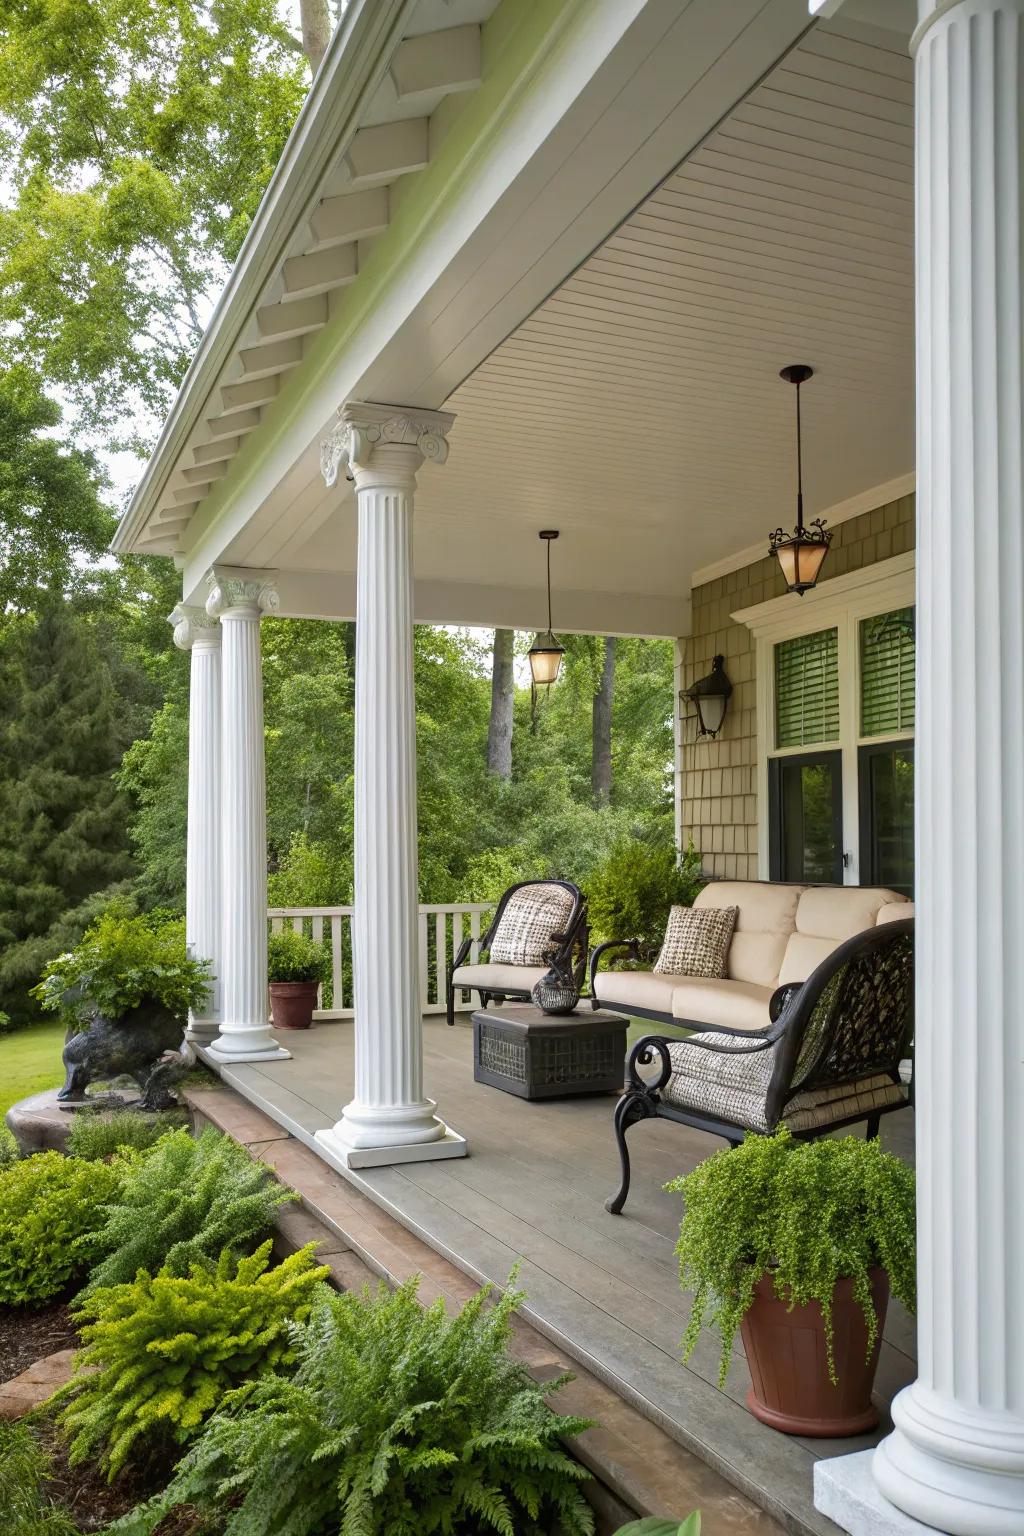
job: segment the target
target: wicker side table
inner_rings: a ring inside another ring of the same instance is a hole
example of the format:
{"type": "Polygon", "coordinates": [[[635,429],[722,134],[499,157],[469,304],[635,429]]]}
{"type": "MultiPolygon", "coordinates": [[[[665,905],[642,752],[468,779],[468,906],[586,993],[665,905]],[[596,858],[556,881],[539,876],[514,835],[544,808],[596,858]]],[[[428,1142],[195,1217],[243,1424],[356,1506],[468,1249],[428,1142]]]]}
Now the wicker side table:
{"type": "Polygon", "coordinates": [[[553,1017],[530,1005],[506,1005],[473,1013],[474,1080],[527,1099],[536,1099],[606,1092],[621,1092],[624,1084],[627,1021],[620,1015],[582,1008],[567,1016],[553,1017]]]}

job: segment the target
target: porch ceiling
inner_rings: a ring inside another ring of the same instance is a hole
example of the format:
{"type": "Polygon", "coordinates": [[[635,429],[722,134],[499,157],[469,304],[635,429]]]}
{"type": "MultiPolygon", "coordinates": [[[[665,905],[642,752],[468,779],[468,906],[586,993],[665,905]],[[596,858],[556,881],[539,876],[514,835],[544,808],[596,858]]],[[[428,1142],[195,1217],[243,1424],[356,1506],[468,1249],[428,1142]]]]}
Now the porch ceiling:
{"type": "MultiPolygon", "coordinates": [[[[777,378],[782,364],[810,362],[816,377],[804,391],[805,479],[810,516],[909,473],[913,467],[913,72],[903,36],[845,19],[844,14],[813,30],[714,131],[701,146],[446,402],[457,416],[448,466],[422,473],[417,502],[417,578],[439,607],[420,616],[531,625],[542,620],[537,529],[557,525],[564,535],[555,552],[556,622],[600,627],[573,604],[574,593],[635,598],[635,628],[684,632],[693,571],[766,539],[769,529],[794,515],[793,392],[777,378]]],[[[233,554],[240,563],[317,573],[337,592],[337,573],[352,572],[355,557],[353,505],[312,478],[273,528],[241,538],[233,554]]]]}

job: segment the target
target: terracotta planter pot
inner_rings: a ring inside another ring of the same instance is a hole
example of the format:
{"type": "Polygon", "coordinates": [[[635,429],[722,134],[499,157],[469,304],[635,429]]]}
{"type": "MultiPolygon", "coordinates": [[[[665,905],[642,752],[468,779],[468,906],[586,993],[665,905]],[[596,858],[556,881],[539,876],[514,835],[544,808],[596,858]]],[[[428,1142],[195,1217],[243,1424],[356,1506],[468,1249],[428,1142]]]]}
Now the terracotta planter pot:
{"type": "Polygon", "coordinates": [[[273,1024],[277,1029],[308,1029],[312,1022],[312,1015],[317,1003],[318,983],[305,981],[293,982],[271,982],[269,986],[273,1024]]]}
{"type": "Polygon", "coordinates": [[[830,1438],[857,1435],[873,1429],[879,1421],[871,1397],[889,1295],[888,1275],[878,1268],[870,1272],[872,1294],[879,1321],[878,1340],[871,1356],[867,1358],[867,1330],[863,1312],[853,1296],[851,1279],[839,1280],[833,1302],[833,1353],[838,1386],[829,1380],[823,1317],[817,1301],[792,1309],[776,1297],[771,1275],[763,1276],[756,1287],[754,1302],[741,1324],[741,1333],[753,1384],[747,1398],[748,1408],[759,1420],[784,1433],[830,1438]]]}

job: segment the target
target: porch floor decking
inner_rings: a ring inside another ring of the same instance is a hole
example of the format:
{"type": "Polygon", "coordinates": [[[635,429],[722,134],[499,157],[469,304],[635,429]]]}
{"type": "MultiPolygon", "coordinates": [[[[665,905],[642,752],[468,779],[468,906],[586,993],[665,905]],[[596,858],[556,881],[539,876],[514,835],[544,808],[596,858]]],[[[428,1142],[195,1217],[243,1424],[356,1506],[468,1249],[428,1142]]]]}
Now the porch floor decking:
{"type": "MultiPolygon", "coordinates": [[[[605,1212],[603,1201],[618,1185],[618,1160],[611,1125],[614,1095],[530,1103],[473,1081],[471,1031],[464,1015],[454,1028],[431,1016],[424,1026],[425,1081],[442,1117],[469,1139],[469,1157],[348,1172],[345,1176],[399,1221],[476,1280],[503,1283],[519,1259],[524,1313],[536,1327],[801,1536],[834,1536],[838,1528],[812,1508],[813,1460],[866,1448],[888,1428],[887,1416],[876,1435],[840,1441],[791,1438],[760,1425],[743,1406],[750,1379],[738,1347],[723,1391],[718,1388],[718,1339],[705,1331],[688,1366],[680,1364],[678,1345],[688,1317],[688,1300],[679,1290],[674,1249],[680,1214],[680,1198],[662,1192],[665,1181],[689,1170],[723,1143],[704,1134],[659,1121],[639,1123],[629,1134],[634,1180],[623,1215],[605,1212]]],[[[223,1079],[314,1149],[314,1131],[332,1124],[352,1093],[352,1022],[318,1022],[310,1032],[285,1036],[292,1060],[219,1068],[223,1079]]],[[[914,1322],[895,1301],[890,1305],[876,1387],[877,1401],[885,1403],[916,1374],[914,1322]]],[[[883,1140],[891,1151],[913,1158],[913,1116],[910,1110],[883,1119],[883,1140]]]]}

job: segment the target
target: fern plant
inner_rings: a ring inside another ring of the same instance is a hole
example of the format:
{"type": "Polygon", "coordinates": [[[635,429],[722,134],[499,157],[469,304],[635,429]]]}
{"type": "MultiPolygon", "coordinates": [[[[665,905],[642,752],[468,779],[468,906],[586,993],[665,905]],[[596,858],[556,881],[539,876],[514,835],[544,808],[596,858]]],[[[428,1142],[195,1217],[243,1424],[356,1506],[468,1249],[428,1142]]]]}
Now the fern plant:
{"type": "Polygon", "coordinates": [[[60,1292],[87,1267],[98,1251],[98,1234],[105,1218],[105,1204],[117,1197],[122,1169],[104,1164],[97,1165],[49,1151],[21,1160],[0,1172],[0,1305],[39,1305],[60,1292]]]}
{"type": "Polygon", "coordinates": [[[874,1141],[849,1136],[800,1144],[783,1130],[772,1137],[751,1136],[738,1147],[714,1154],[690,1173],[664,1186],[684,1196],[685,1208],[677,1248],[682,1288],[694,1288],[691,1316],[683,1341],[684,1360],[692,1353],[706,1312],[723,1340],[719,1383],[724,1385],[736,1331],[754,1299],[754,1287],[764,1275],[771,1274],[777,1296],[795,1306],[817,1300],[823,1313],[830,1378],[836,1382],[832,1342],[832,1301],[837,1280],[849,1276],[867,1326],[869,1356],[879,1331],[868,1274],[875,1265],[887,1270],[892,1291],[912,1312],[915,1306],[915,1178],[913,1170],[874,1141]]]}
{"type": "Polygon", "coordinates": [[[559,1438],[588,1429],[588,1421],[553,1415],[544,1399],[568,1378],[540,1386],[507,1352],[511,1315],[521,1296],[511,1288],[491,1307],[485,1288],[451,1319],[440,1301],[421,1311],[414,1279],[395,1292],[320,1294],[299,1344],[299,1364],[292,1380],[274,1372],[230,1394],[181,1463],[168,1490],[112,1527],[121,1536],[149,1536],[172,1509],[189,1504],[221,1519],[227,1536],[455,1536],[591,1536],[594,1519],[578,1485],[589,1475],[559,1445],[559,1438]]]}
{"type": "Polygon", "coordinates": [[[59,1393],[61,1423],[71,1439],[70,1465],[99,1457],[113,1480],[139,1440],[172,1440],[179,1445],[191,1438],[228,1390],[264,1369],[288,1367],[294,1359],[297,1337],[294,1326],[306,1320],[314,1293],[330,1269],[313,1265],[314,1244],[307,1245],[271,1269],[269,1239],[251,1256],[236,1262],[225,1249],[215,1269],[196,1264],[184,1279],[163,1270],[154,1277],[140,1271],[132,1283],[96,1290],[77,1310],[83,1343],[72,1382],[59,1393]]]}
{"type": "Polygon", "coordinates": [[[151,1116],[125,1109],[108,1113],[99,1110],[85,1109],[76,1112],[73,1127],[67,1139],[66,1149],[71,1155],[87,1160],[104,1160],[124,1149],[144,1151],[152,1147],[168,1131],[181,1127],[187,1117],[184,1111],[166,1111],[151,1116]]]}
{"type": "Polygon", "coordinates": [[[99,1288],[129,1283],[141,1268],[153,1274],[165,1266],[171,1274],[182,1276],[199,1260],[215,1261],[224,1247],[240,1257],[266,1236],[278,1205],[298,1197],[275,1181],[267,1167],[254,1161],[242,1146],[210,1127],[194,1139],[186,1128],[166,1133],[149,1153],[132,1159],[127,1166],[120,1194],[96,1240],[102,1257],[91,1273],[85,1296],[99,1288]]]}

